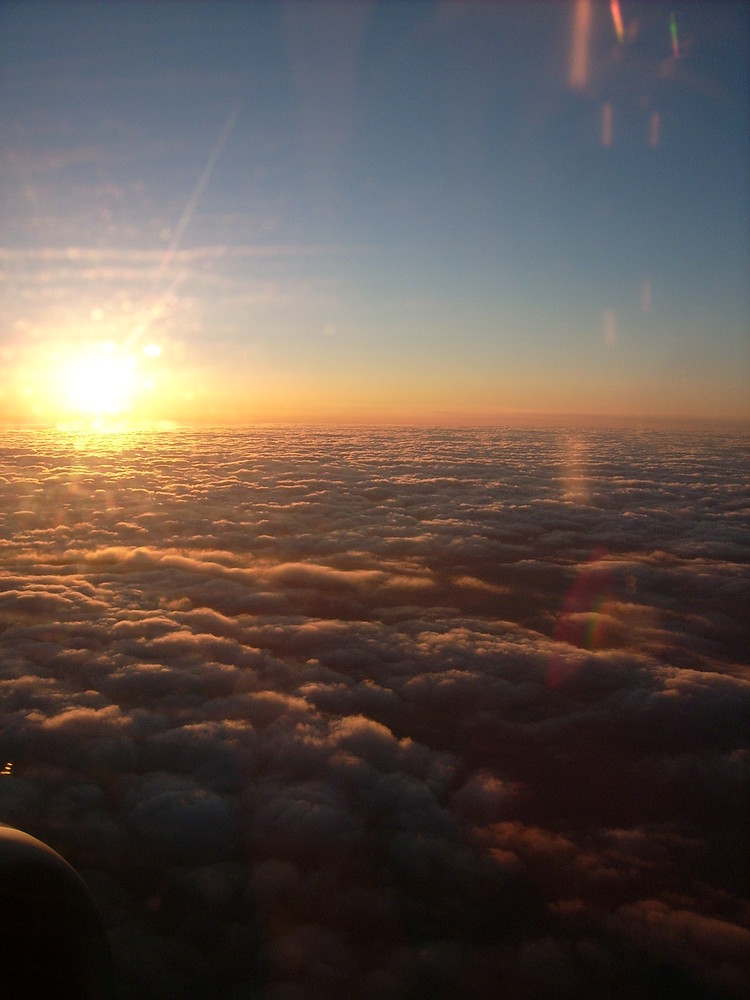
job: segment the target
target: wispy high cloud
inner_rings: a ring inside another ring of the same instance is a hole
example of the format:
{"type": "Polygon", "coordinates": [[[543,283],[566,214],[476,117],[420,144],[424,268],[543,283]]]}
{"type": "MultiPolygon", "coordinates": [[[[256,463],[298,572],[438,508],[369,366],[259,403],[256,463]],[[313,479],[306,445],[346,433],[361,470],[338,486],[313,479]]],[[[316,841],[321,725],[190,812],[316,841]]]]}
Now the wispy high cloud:
{"type": "MultiPolygon", "coordinates": [[[[144,249],[79,246],[19,248],[0,247],[0,261],[19,263],[46,261],[74,263],[115,263],[119,262],[150,265],[157,268],[165,254],[163,249],[144,249]]],[[[340,252],[340,248],[334,245],[314,244],[261,244],[227,245],[216,245],[181,248],[174,251],[171,258],[174,263],[214,260],[226,257],[235,258],[251,258],[307,256],[325,255],[340,252]]]]}

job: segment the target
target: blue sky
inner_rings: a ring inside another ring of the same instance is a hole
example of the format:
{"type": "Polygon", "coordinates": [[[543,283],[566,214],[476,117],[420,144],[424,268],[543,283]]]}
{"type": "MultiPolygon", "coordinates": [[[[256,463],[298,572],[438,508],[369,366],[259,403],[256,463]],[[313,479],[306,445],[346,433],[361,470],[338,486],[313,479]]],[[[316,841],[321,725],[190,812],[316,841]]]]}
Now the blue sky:
{"type": "Polygon", "coordinates": [[[0,243],[7,308],[1,328],[0,411],[11,419],[53,417],[55,405],[47,366],[103,342],[138,366],[137,411],[168,419],[492,420],[517,411],[746,418],[749,399],[748,16],[745,4],[620,4],[624,33],[619,41],[609,3],[576,4],[5,4],[0,13],[2,92],[0,243]],[[145,362],[138,351],[149,342],[159,345],[159,359],[145,362]],[[576,25],[582,54],[574,71],[576,25]]]}

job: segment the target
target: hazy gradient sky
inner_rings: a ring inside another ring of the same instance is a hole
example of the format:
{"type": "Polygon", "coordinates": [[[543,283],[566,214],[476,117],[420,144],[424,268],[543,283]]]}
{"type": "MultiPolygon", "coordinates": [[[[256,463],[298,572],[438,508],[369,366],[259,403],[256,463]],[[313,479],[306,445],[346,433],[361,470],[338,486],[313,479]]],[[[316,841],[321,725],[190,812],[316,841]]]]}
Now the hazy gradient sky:
{"type": "Polygon", "coordinates": [[[0,420],[53,422],[80,414],[203,421],[304,419],[439,422],[505,419],[513,411],[747,418],[749,393],[748,12],[745,4],[622,3],[621,34],[608,3],[546,4],[4,4],[0,12],[1,111],[0,252],[4,304],[0,324],[0,420]]]}

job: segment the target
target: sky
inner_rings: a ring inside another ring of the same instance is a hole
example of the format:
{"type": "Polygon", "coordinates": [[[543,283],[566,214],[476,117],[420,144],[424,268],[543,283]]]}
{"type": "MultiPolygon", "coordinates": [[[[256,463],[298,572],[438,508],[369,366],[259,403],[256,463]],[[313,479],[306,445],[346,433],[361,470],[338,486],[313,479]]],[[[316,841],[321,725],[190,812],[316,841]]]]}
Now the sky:
{"type": "Polygon", "coordinates": [[[748,10],[743,3],[580,3],[272,4],[5,3],[0,11],[0,267],[4,299],[0,330],[0,420],[7,424],[101,422],[249,423],[288,420],[369,423],[493,423],[528,413],[746,420],[749,414],[748,10]]]}
{"type": "Polygon", "coordinates": [[[348,428],[278,426],[97,435],[14,429],[0,432],[0,821],[39,837],[78,869],[96,900],[113,954],[118,1000],[418,1000],[422,999],[745,1000],[750,973],[750,886],[747,856],[750,777],[749,466],[745,439],[733,434],[569,428],[348,428]]]}

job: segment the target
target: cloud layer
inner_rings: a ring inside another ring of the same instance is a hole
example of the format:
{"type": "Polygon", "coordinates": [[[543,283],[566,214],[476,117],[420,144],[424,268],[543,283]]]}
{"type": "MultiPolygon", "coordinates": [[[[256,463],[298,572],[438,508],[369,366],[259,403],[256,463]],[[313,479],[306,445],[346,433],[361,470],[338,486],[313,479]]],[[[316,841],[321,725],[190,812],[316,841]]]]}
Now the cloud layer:
{"type": "Polygon", "coordinates": [[[121,997],[415,998],[420,997],[741,997],[750,967],[750,918],[746,864],[750,697],[748,654],[748,457],[744,441],[734,437],[561,431],[344,431],[265,429],[252,432],[173,433],[78,439],[45,432],[4,434],[0,442],[2,718],[0,757],[13,771],[0,777],[0,819],[45,839],[81,870],[102,909],[115,956],[121,997]]]}

